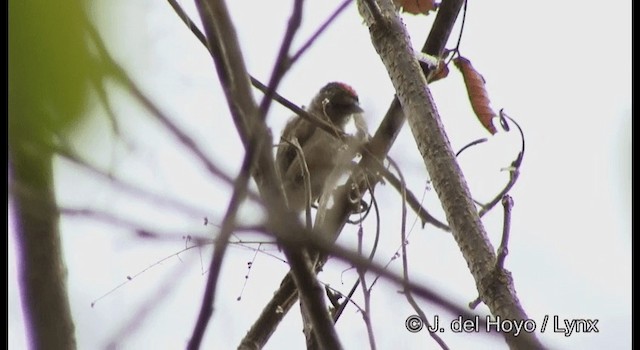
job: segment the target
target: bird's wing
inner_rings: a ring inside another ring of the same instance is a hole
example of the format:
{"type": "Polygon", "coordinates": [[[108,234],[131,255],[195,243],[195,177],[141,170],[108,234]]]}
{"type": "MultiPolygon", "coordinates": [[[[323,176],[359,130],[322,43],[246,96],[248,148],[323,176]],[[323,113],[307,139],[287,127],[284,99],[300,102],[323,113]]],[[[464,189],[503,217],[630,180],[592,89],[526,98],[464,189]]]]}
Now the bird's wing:
{"type": "Polygon", "coordinates": [[[292,141],[294,137],[295,137],[302,148],[311,137],[317,128],[315,126],[298,116],[294,116],[286,125],[282,133],[281,139],[276,154],[276,163],[281,176],[287,173],[296,156],[296,150],[294,146],[288,143],[292,141]]]}

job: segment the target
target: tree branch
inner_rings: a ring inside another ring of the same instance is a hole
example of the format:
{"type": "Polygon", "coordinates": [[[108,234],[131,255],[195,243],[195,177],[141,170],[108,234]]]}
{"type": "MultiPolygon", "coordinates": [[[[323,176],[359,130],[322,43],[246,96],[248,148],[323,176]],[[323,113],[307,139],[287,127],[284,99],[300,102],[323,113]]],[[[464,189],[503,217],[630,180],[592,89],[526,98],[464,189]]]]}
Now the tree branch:
{"type": "Polygon", "coordinates": [[[58,224],[59,216],[56,208],[53,181],[52,152],[46,148],[35,148],[23,139],[16,140],[10,139],[9,158],[10,156],[9,170],[12,183],[17,184],[24,189],[12,196],[16,221],[16,240],[18,247],[20,266],[19,274],[22,299],[29,345],[36,349],[50,348],[55,349],[75,349],[74,325],[72,320],[66,285],[67,270],[64,264],[58,224]]]}
{"type": "MultiPolygon", "coordinates": [[[[369,28],[373,44],[386,67],[403,109],[408,118],[410,127],[443,207],[454,237],[460,248],[474,278],[480,297],[490,309],[493,315],[506,319],[525,320],[527,316],[520,304],[513,287],[511,277],[506,271],[502,271],[499,276],[493,273],[496,259],[494,251],[472,201],[466,182],[456,161],[455,156],[443,127],[425,78],[415,57],[407,33],[390,0],[379,0],[376,7],[369,7],[363,1],[358,2],[360,12],[369,28]],[[378,10],[382,13],[379,17],[371,15],[378,10]]],[[[509,347],[516,349],[543,348],[533,333],[521,334],[517,337],[512,332],[504,334],[509,347]]]]}

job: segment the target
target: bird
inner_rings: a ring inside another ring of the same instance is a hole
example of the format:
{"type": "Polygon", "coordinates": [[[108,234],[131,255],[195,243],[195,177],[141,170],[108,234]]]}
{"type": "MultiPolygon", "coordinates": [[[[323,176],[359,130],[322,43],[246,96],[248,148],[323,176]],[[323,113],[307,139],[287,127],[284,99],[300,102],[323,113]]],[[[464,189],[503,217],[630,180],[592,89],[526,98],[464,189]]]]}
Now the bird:
{"type": "Polygon", "coordinates": [[[345,138],[337,137],[320,128],[313,123],[299,116],[292,117],[287,123],[281,135],[281,141],[276,152],[276,167],[286,196],[289,209],[298,212],[303,210],[316,201],[324,192],[328,184],[335,183],[329,180],[333,173],[341,170],[351,162],[357,148],[366,142],[368,136],[366,124],[364,117],[364,111],[360,106],[358,95],[352,87],[344,83],[338,82],[330,82],[320,89],[305,109],[309,113],[330,124],[336,130],[344,133],[348,124],[352,121],[357,131],[345,138]],[[306,192],[304,163],[308,170],[311,193],[307,196],[306,192]],[[296,141],[302,151],[302,158],[296,145],[296,141]],[[351,153],[345,151],[351,148],[351,153]]]}

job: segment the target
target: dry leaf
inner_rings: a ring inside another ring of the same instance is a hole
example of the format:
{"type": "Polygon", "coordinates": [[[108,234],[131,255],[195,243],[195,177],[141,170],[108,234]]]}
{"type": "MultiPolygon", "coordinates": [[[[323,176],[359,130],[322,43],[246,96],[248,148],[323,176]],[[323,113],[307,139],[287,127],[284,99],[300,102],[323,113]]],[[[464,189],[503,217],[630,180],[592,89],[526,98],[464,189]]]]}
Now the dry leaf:
{"type": "Polygon", "coordinates": [[[497,131],[492,122],[492,120],[497,114],[490,106],[490,101],[485,86],[485,81],[481,74],[476,71],[469,60],[460,56],[454,59],[453,61],[455,65],[462,73],[472,107],[477,117],[481,123],[491,134],[495,134],[497,131]]]}
{"type": "Polygon", "coordinates": [[[401,7],[403,11],[413,14],[423,14],[427,15],[431,11],[435,11],[437,6],[434,0],[394,0],[394,2],[397,6],[401,7]]]}

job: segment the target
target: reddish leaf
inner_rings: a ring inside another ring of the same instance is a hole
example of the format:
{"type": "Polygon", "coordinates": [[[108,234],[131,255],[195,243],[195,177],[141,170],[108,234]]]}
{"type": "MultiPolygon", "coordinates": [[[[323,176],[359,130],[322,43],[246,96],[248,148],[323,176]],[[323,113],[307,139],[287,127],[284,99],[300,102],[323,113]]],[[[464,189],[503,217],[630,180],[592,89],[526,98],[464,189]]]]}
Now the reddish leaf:
{"type": "Polygon", "coordinates": [[[435,0],[394,0],[394,3],[398,6],[402,8],[404,12],[407,12],[413,14],[423,14],[427,15],[430,11],[434,11],[436,9],[436,5],[435,0]]]}
{"type": "Polygon", "coordinates": [[[492,120],[497,114],[490,106],[490,101],[485,86],[485,81],[481,74],[476,71],[468,59],[458,56],[453,61],[455,65],[462,73],[472,107],[477,117],[481,123],[491,134],[495,134],[497,131],[493,125],[492,120]]]}

